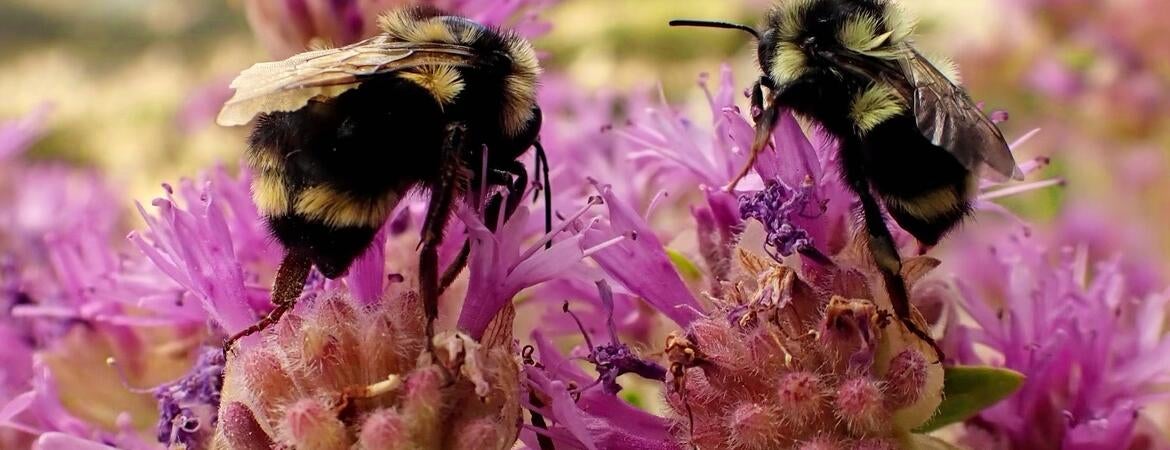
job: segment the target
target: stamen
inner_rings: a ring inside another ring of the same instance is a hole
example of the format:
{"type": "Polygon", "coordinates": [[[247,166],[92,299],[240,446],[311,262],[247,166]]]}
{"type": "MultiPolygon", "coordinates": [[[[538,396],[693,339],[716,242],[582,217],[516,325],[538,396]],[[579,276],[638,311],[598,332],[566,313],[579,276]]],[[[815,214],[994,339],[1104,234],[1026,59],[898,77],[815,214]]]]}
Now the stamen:
{"type": "Polygon", "coordinates": [[[619,236],[603,242],[597,245],[584,250],[582,254],[586,257],[591,256],[596,253],[620,242],[626,238],[626,236],[619,236]]]}
{"type": "Polygon", "coordinates": [[[585,340],[590,352],[593,352],[596,348],[591,341],[590,334],[587,332],[580,319],[570,310],[568,301],[563,302],[563,311],[571,316],[571,317],[576,323],[585,340]]]}
{"type": "Polygon", "coordinates": [[[129,378],[125,372],[123,367],[118,363],[114,357],[108,357],[106,360],[106,364],[114,369],[115,369],[120,381],[124,388],[133,393],[142,394],[154,394],[154,388],[144,388],[133,386],[131,384],[129,378]]]}
{"type": "Polygon", "coordinates": [[[1063,186],[1066,181],[1062,178],[1056,178],[1052,179],[1028,183],[1020,184],[993,191],[982,193],[977,197],[981,200],[991,200],[1008,196],[1014,195],[1025,192],[1055,186],[1063,186]]]}
{"type": "Polygon", "coordinates": [[[530,257],[543,246],[552,240],[554,236],[562,231],[583,215],[594,206],[602,204],[601,198],[597,196],[590,196],[586,205],[581,208],[571,216],[562,222],[551,231],[547,233],[524,253],[518,260],[524,260],[530,257]]]}

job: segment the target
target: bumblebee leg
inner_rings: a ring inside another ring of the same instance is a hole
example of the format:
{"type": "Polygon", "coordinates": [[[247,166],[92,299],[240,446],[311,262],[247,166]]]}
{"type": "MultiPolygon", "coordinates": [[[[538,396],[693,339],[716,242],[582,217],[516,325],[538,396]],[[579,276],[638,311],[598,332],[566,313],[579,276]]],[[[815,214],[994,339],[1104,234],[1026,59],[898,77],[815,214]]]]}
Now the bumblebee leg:
{"type": "MultiPolygon", "coordinates": [[[[551,182],[549,174],[550,170],[549,164],[546,153],[541,143],[537,140],[533,144],[536,150],[536,160],[538,168],[537,172],[537,176],[543,183],[542,194],[544,198],[545,208],[545,229],[546,233],[551,233],[552,229],[552,218],[553,214],[552,201],[551,182]]],[[[551,248],[552,242],[551,239],[545,246],[546,249],[551,248]]]]}
{"type": "Polygon", "coordinates": [[[762,86],[763,81],[766,77],[761,77],[761,79],[756,81],[753,85],[750,98],[750,114],[753,120],[757,119],[764,109],[764,100],[762,86]]]}
{"type": "Polygon", "coordinates": [[[739,181],[747,175],[754,165],[760,152],[768,145],[773,130],[778,122],[780,114],[779,108],[772,101],[761,113],[756,122],[755,127],[756,134],[751,149],[748,160],[741,170],[729,184],[726,189],[730,192],[734,191],[739,181]]]}
{"type": "Polygon", "coordinates": [[[225,342],[223,348],[226,355],[232,348],[236,341],[250,335],[263,330],[275,323],[289,310],[294,306],[302,291],[312,265],[310,258],[303,250],[291,249],[286,252],[278,269],[272,292],[272,302],[276,307],[264,317],[252,325],[231,336],[225,342]]]}
{"type": "Polygon", "coordinates": [[[911,320],[910,302],[906,286],[901,274],[902,263],[892,236],[884,221],[879,205],[866,186],[853,186],[861,202],[868,240],[868,246],[876,264],[883,277],[887,292],[896,316],[910,332],[928,343],[937,354],[939,361],[945,360],[945,355],[934,339],[911,320]]]}
{"type": "Polygon", "coordinates": [[[443,163],[437,182],[431,189],[431,195],[422,229],[423,235],[420,242],[419,271],[419,291],[423,302],[426,319],[426,328],[427,348],[431,345],[434,332],[433,322],[437,318],[439,290],[438,247],[441,242],[443,229],[450,214],[453,201],[462,177],[460,163],[466,129],[462,123],[453,123],[448,125],[440,159],[443,163]]]}

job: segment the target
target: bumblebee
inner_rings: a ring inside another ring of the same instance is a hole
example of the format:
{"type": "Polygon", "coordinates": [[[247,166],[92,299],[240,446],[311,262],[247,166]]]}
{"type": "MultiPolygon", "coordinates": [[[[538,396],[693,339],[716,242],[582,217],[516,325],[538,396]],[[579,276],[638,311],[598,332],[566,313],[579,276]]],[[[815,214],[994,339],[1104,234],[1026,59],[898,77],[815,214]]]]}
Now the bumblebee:
{"type": "Polygon", "coordinates": [[[844,181],[858,197],[869,248],[881,272],[896,315],[913,332],[934,345],[934,341],[910,320],[909,299],[901,272],[901,259],[885,222],[879,199],[892,219],[928,249],[969,215],[979,176],[1020,179],[1022,175],[1001,132],[946,72],[950,64],[933,64],[914,48],[912,41],[914,23],[893,0],[785,0],[772,7],[761,30],[734,23],[685,20],[672,21],[671,26],[697,26],[736,29],[747,32],[757,40],[758,61],[763,74],[752,88],[751,101],[754,111],[759,111],[750,160],[731,184],[731,189],[746,175],[759,152],[765,148],[784,108],[818,124],[838,140],[840,169],[844,181]]]}
{"type": "MultiPolygon", "coordinates": [[[[253,197],[273,236],[286,250],[273,287],[274,312],[230,339],[225,346],[278,320],[297,300],[312,266],[329,279],[340,277],[367,247],[397,204],[412,191],[430,192],[420,243],[419,282],[430,334],[440,292],[464,267],[469,249],[467,243],[440,280],[437,249],[455,201],[485,196],[480,186],[520,191],[508,197],[505,214],[515,208],[528,183],[526,167],[517,159],[535,145],[538,165],[547,163],[537,140],[541,125],[541,112],[536,103],[536,86],[541,70],[531,44],[519,36],[430,8],[416,7],[389,12],[379,19],[382,34],[351,45],[305,52],[282,61],[259,63],[244,71],[230,84],[236,91],[220,112],[217,122],[228,127],[256,121],[250,136],[247,163],[254,172],[253,197]]],[[[492,201],[499,208],[500,195],[492,201]]]]}

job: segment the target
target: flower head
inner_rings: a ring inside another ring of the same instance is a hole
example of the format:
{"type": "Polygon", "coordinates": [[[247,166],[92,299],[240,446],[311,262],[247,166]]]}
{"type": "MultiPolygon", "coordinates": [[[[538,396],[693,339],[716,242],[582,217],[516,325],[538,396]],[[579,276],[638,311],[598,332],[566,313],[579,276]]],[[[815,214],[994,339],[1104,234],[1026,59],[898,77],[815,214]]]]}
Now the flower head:
{"type": "Polygon", "coordinates": [[[666,351],[672,363],[667,399],[676,419],[672,431],[681,441],[703,448],[770,448],[809,445],[828,439],[839,442],[867,439],[895,441],[930,417],[941,400],[942,372],[940,365],[927,361],[935,355],[927,344],[910,333],[901,322],[891,316],[883,294],[868,287],[874,270],[842,256],[834,259],[836,266],[861,268],[841,271],[838,278],[853,277],[853,283],[811,284],[792,270],[740,249],[734,285],[707,318],[699,320],[668,340],[666,351]],[[787,423],[786,427],[767,427],[767,423],[787,423]]]}
{"type": "Polygon", "coordinates": [[[220,404],[221,388],[224,366],[224,354],[221,348],[208,346],[202,349],[194,365],[187,375],[175,381],[158,387],[153,390],[161,411],[157,430],[159,442],[166,444],[170,449],[180,444],[180,448],[193,449],[205,448],[216,425],[217,419],[217,410],[220,404]]]}
{"type": "MultiPolygon", "coordinates": [[[[946,334],[960,363],[990,363],[1022,372],[1028,378],[1021,390],[1005,401],[981,413],[970,439],[981,447],[1088,448],[1124,447],[1139,436],[1139,424],[1146,418],[1142,411],[1158,388],[1170,380],[1165,356],[1170,349],[1170,339],[1163,331],[1162,316],[1170,300],[1168,293],[1135,294],[1126,284],[1127,274],[1118,258],[1091,263],[1085,251],[1051,251],[1027,235],[1014,234],[975,253],[959,267],[954,280],[958,295],[953,298],[972,319],[974,323],[959,322],[946,334]],[[986,354],[973,351],[976,344],[992,351],[986,354]]],[[[1142,440],[1157,436],[1143,435],[1142,440]]]]}

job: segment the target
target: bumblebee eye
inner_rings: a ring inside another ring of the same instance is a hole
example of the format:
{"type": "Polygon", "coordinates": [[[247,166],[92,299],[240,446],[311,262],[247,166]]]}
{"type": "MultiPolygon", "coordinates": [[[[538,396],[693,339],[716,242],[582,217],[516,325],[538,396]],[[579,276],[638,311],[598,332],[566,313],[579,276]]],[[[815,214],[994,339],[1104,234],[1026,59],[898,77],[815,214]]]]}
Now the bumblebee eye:
{"type": "Polygon", "coordinates": [[[816,38],[813,36],[808,36],[802,41],[801,46],[801,47],[806,49],[812,47],[816,46],[816,38]]]}

